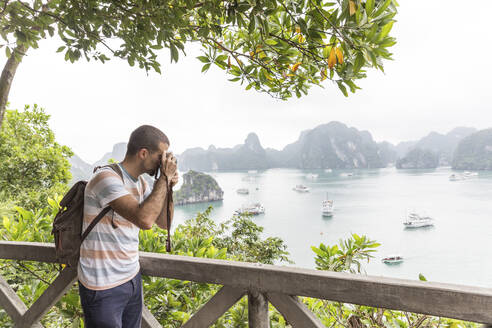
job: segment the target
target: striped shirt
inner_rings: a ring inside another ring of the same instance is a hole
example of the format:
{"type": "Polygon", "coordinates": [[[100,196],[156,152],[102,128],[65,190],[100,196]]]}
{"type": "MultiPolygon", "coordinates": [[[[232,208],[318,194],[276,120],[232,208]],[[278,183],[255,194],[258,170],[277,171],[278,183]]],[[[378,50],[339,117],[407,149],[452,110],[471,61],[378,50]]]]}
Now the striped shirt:
{"type": "MultiPolygon", "coordinates": [[[[139,228],[112,210],[110,210],[93,229],[81,245],[78,269],[78,279],[85,287],[94,290],[103,290],[118,286],[132,279],[140,270],[138,253],[139,239],[139,228]],[[112,221],[117,227],[113,228],[112,221]]],[[[98,214],[114,200],[127,195],[133,195],[140,203],[150,195],[150,189],[142,177],[136,180],[128,174],[122,165],[118,164],[123,173],[123,182],[119,175],[109,167],[104,167],[98,170],[90,179],[85,190],[83,228],[83,232],[98,214]]]]}

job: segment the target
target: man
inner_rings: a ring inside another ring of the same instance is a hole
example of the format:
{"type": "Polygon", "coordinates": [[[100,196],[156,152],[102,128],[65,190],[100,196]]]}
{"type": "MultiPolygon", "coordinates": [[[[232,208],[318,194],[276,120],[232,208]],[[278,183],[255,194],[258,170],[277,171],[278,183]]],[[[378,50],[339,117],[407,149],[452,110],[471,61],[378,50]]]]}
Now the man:
{"type": "Polygon", "coordinates": [[[136,328],[141,326],[143,295],[138,253],[139,229],[150,229],[154,223],[167,230],[167,212],[164,205],[166,201],[168,186],[174,186],[178,180],[176,160],[171,153],[167,153],[170,143],[166,135],[155,127],[144,125],[132,132],[128,143],[127,152],[123,161],[118,164],[123,174],[123,180],[111,167],[104,167],[95,172],[89,181],[85,190],[83,232],[90,223],[105,207],[109,206],[113,209],[94,227],[82,244],[78,268],[79,290],[84,316],[85,328],[136,328]],[[161,174],[152,191],[141,176],[144,172],[154,176],[158,169],[161,174]]]}

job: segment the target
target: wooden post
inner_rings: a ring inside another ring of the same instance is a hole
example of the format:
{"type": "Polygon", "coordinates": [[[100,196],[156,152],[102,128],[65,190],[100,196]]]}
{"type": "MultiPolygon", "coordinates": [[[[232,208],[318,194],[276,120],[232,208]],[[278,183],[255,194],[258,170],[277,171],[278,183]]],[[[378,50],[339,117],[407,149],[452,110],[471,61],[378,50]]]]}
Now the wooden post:
{"type": "Polygon", "coordinates": [[[267,299],[265,295],[256,291],[250,291],[248,294],[248,310],[249,328],[269,328],[269,324],[268,303],[267,299]]]}

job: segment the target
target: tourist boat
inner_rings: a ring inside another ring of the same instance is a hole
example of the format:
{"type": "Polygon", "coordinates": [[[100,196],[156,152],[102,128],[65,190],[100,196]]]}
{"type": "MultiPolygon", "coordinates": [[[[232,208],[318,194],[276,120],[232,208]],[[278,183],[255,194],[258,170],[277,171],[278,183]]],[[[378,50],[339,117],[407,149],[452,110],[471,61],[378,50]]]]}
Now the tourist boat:
{"type": "Polygon", "coordinates": [[[310,189],[307,187],[301,184],[297,185],[293,188],[294,191],[303,192],[309,192],[310,189]]]}
{"type": "Polygon", "coordinates": [[[244,205],[239,209],[235,211],[235,214],[238,215],[246,214],[247,215],[256,215],[263,214],[265,211],[264,207],[259,203],[254,203],[252,204],[244,205]]]}
{"type": "Polygon", "coordinates": [[[407,215],[406,221],[403,222],[405,228],[418,228],[423,227],[432,226],[434,225],[433,220],[431,217],[427,216],[421,216],[414,212],[412,212],[407,215]]]}
{"type": "Polygon", "coordinates": [[[243,194],[245,195],[249,194],[249,189],[245,188],[240,188],[235,191],[239,194],[243,194]]]}
{"type": "Polygon", "coordinates": [[[386,264],[398,264],[403,262],[403,257],[400,255],[391,255],[382,259],[382,262],[386,264]]]}
{"type": "Polygon", "coordinates": [[[325,216],[329,217],[333,216],[334,208],[333,200],[332,200],[327,199],[322,201],[322,215],[325,216]]]}
{"type": "Polygon", "coordinates": [[[460,181],[465,179],[465,177],[461,175],[457,174],[452,174],[449,176],[449,180],[452,181],[460,181]]]}
{"type": "Polygon", "coordinates": [[[313,180],[318,178],[319,175],[318,174],[314,174],[310,173],[311,174],[307,174],[306,177],[306,178],[311,179],[313,180]]]}

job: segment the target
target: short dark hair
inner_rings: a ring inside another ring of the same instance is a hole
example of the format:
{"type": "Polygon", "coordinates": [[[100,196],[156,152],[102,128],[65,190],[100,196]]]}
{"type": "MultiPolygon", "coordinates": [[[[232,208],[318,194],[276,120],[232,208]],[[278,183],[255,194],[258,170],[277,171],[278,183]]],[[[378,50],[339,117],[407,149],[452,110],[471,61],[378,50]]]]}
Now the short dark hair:
{"type": "Polygon", "coordinates": [[[159,151],[159,145],[161,142],[170,145],[168,137],[159,129],[149,125],[142,125],[136,129],[131,133],[129,141],[127,147],[127,155],[134,156],[141,148],[147,148],[152,151],[159,151]]]}

